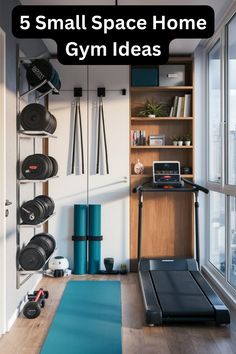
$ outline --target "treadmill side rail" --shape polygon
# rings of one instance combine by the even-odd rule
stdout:
[[[162,312],[156,296],[155,292],[151,278],[149,271],[139,271],[139,276],[140,284],[142,292],[143,300],[145,308],[145,316],[146,324],[149,325],[161,325],[162,323]]]
[[[213,307],[215,312],[215,320],[216,324],[229,324],[230,322],[230,314],[228,309],[224,304],[222,301],[209,284],[201,274],[200,272],[195,271],[191,272],[191,273],[193,277],[196,281]]]

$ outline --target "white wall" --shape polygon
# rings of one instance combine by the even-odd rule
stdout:
[[[104,237],[102,244],[102,257],[114,256],[117,268],[122,263],[128,263],[129,253],[129,187],[127,178],[129,173],[129,97],[128,93],[129,81],[129,66],[89,66],[89,76],[87,76],[87,66],[63,66],[56,61],[53,62],[59,73],[62,81],[62,87],[60,95],[51,95],[49,105],[50,111],[57,117],[58,127],[56,133],[58,139],[50,141],[50,154],[56,158],[59,164],[59,179],[50,182],[50,195],[54,198],[56,205],[56,215],[50,222],[49,231],[57,238],[58,253],[69,258],[71,267],[73,267],[73,243],[71,239],[73,232],[73,204],[78,203],[102,203],[102,233]],[[75,176],[69,175],[67,169],[70,138],[71,104],[73,100],[73,87],[80,87],[84,89],[81,104],[85,158],[85,175],[79,175]],[[104,109],[106,125],[110,175],[95,175],[95,161],[97,121],[97,103],[96,90],[98,86],[106,87],[107,91],[104,101]],[[120,91],[108,91],[112,90],[119,90],[123,88],[127,88],[127,96],[122,96]],[[89,89],[94,91],[86,92],[87,84]]]

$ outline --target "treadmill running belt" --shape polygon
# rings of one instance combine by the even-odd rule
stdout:
[[[214,309],[194,279],[189,271],[150,271],[151,275],[163,313],[163,317],[192,317],[190,316],[199,317],[214,317]]]

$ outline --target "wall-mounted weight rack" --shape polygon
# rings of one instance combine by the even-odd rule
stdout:
[[[54,93],[58,94],[59,92],[52,82],[46,79],[32,88],[29,86],[27,91],[21,93],[20,80],[24,67],[30,64],[32,60],[40,59],[39,58],[21,57],[20,54],[20,49],[18,45],[17,52],[17,76],[16,80],[17,90],[16,89],[17,97],[17,103],[16,107],[17,119],[17,168],[18,168],[16,185],[17,221],[16,234],[17,258],[16,263],[17,267],[16,272],[16,285],[18,290],[33,275],[39,273],[43,274],[45,270],[45,267],[54,252],[47,258],[42,268],[38,270],[32,271],[22,269],[19,263],[19,255],[21,250],[24,245],[21,234],[23,230],[21,229],[32,229],[34,233],[30,236],[36,236],[36,230],[47,225],[48,220],[56,214],[52,214],[43,221],[37,224],[22,224],[20,214],[21,194],[22,184],[31,183],[33,187],[33,198],[35,198],[37,193],[37,183],[42,183],[46,184],[49,180],[56,178],[56,176],[40,180],[41,179],[27,179],[23,178],[21,170],[21,147],[23,139],[32,140],[32,146],[33,154],[35,154],[37,149],[37,140],[41,139],[45,140],[58,138],[56,136],[45,131],[33,131],[23,130],[21,127],[19,118],[21,113],[22,99],[25,97],[29,97],[29,95],[34,94],[34,102],[38,104],[40,100],[47,109],[47,97],[50,93]],[[46,92],[40,94],[36,91],[45,84],[47,84],[49,88]]]

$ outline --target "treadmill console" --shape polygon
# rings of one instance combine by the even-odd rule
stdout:
[[[176,161],[154,161],[153,164],[153,186],[159,188],[181,188],[182,186],[181,178],[180,173],[180,162]]]

